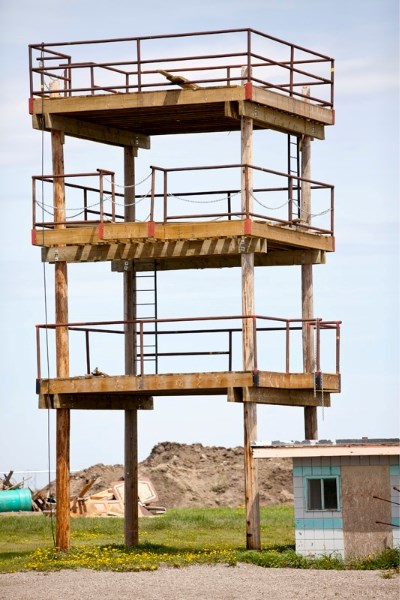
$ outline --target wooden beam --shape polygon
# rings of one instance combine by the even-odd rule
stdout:
[[[138,491],[138,453],[137,410],[125,410],[124,433],[124,450],[125,462],[124,467],[125,489],[124,539],[125,545],[129,547],[137,546],[139,542],[139,532]]]
[[[303,135],[301,139],[301,197],[300,214],[301,222],[307,225],[311,224],[312,205],[311,198],[311,186],[308,180],[311,180],[311,139],[310,135]],[[313,296],[313,270],[312,265],[301,265],[301,285],[302,319],[314,319]],[[302,334],[303,364],[303,372],[313,372],[316,368],[315,361],[314,338],[313,332],[308,324],[304,322]],[[305,439],[313,440],[318,439],[318,427],[317,408],[308,406],[304,411]],[[303,92],[307,96],[310,92],[310,88],[303,88]]]
[[[226,394],[227,387],[248,386],[252,385],[252,373],[211,372],[209,373],[184,373],[135,376],[113,376],[101,377],[87,376],[70,378],[46,379],[41,380],[39,393],[62,393],[86,393],[91,392],[96,393],[100,392],[105,393],[118,392],[123,393],[128,392],[141,395],[182,395],[203,394],[208,390],[213,393]]]
[[[143,396],[131,395],[128,393],[123,394],[113,393],[61,393],[49,394],[43,393],[39,395],[39,409],[54,409],[95,410],[153,410],[153,398],[150,396]]]
[[[32,244],[36,246],[51,247],[67,245],[74,245],[97,244],[101,243],[98,234],[98,224],[81,227],[77,227],[60,229],[32,231]],[[58,262],[57,257],[55,262]]]
[[[79,96],[73,96],[65,98],[34,98],[32,104],[33,114],[78,114],[82,112],[90,112],[133,109],[160,107],[166,110],[172,106],[225,102],[227,100],[245,100],[245,88],[241,86],[230,86],[228,87],[212,88],[168,90],[150,91],[146,92]]]
[[[201,240],[154,242],[141,242],[115,243],[99,245],[78,245],[63,247],[42,248],[41,255],[43,262],[54,263],[61,260],[70,263],[112,261],[112,272],[122,272],[131,268],[134,259],[136,272],[146,271],[153,268],[149,263],[149,259],[157,260],[157,270],[166,270],[204,268],[240,267],[240,238],[228,238],[220,240]],[[250,238],[255,257],[255,266],[287,266],[307,264],[326,264],[326,251],[304,249],[276,250],[272,247],[267,252],[267,240],[256,238]]]
[[[258,387],[273,388],[280,388],[298,390],[314,390],[315,386],[315,378],[313,373],[283,373],[260,371],[259,374],[259,382]],[[339,374],[323,373],[321,378],[323,382],[323,388],[324,392],[329,392],[336,393],[340,392],[341,383]]]
[[[88,376],[48,379],[40,380],[40,394],[87,393],[129,393],[140,396],[147,395],[152,396],[226,394],[229,387],[254,387],[253,372],[228,372],[220,372],[196,373],[152,374],[141,376],[108,376],[102,377]],[[279,388],[299,390],[315,390],[315,381],[312,373],[286,373],[259,371],[257,388]],[[324,393],[340,393],[340,375],[327,373],[323,373],[322,377]]]
[[[57,502],[56,525],[56,545],[59,550],[68,550],[70,545],[70,409],[61,409],[57,411],[56,426],[56,490]],[[68,279],[67,264],[61,261],[55,265],[55,317],[56,323],[68,323]],[[69,377],[69,335],[67,327],[57,327],[55,332],[56,342],[56,377]],[[61,131],[53,130],[51,134],[53,175],[64,175],[64,156],[63,149],[64,137]],[[64,181],[62,177],[56,177],[53,186],[53,200],[55,208],[55,221],[65,221],[65,196]]]
[[[267,106],[300,117],[326,125],[334,125],[334,112],[332,109],[316,105],[298,98],[293,97],[261,88],[253,85],[252,92],[252,101],[261,105]]]
[[[241,101],[237,103],[225,102],[225,116],[232,118],[240,119],[243,117],[251,117],[258,127],[266,128],[286,133],[297,134],[306,134],[321,140],[325,139],[324,125],[323,124],[312,121],[272,108],[248,101]]]
[[[136,153],[138,148],[146,149],[150,149],[150,137],[142,134],[138,134],[130,131],[79,119],[74,118],[61,115],[45,114],[44,116],[35,114],[32,118],[32,125],[34,129],[49,131],[56,129],[61,131],[66,135],[80,139],[88,140],[122,147],[129,145],[135,148]]]
[[[251,231],[250,235],[264,237],[270,242],[275,242],[281,245],[294,246],[294,247],[327,251],[328,252],[334,251],[334,239],[332,236],[324,235],[307,231],[300,227],[295,226],[291,227],[287,225],[272,225],[266,222],[262,223],[258,221],[251,221]]]
[[[228,402],[253,402],[259,404],[284,405],[288,406],[313,407],[317,406],[330,407],[331,405],[329,393],[315,392],[312,390],[302,390],[257,388],[247,388],[246,394],[243,393],[243,388],[228,388]]]
[[[138,428],[137,409],[125,409],[124,420],[125,429],[124,448],[125,508],[124,531],[125,546],[134,547],[139,543],[138,486]],[[125,191],[124,198],[124,215],[125,221],[135,221],[135,165],[133,148],[126,146],[124,150],[124,187]],[[124,321],[135,321],[137,314],[136,305],[137,301],[136,288],[136,272],[132,269],[123,271],[123,295]],[[136,360],[137,356],[136,339],[136,326],[131,322],[124,325],[125,375],[136,375]]]
[[[262,256],[258,255],[255,256],[255,266],[290,266],[308,264],[326,264],[326,252],[319,250],[308,250],[304,249],[294,250],[277,250],[271,249],[267,254]]]
[[[261,535],[260,512],[259,497],[258,474],[258,465],[252,454],[251,442],[257,440],[257,404],[246,401],[243,405],[244,417],[244,455],[245,477],[245,497],[246,519],[246,549],[261,550]],[[246,395],[246,390],[243,395]]]
[[[224,221],[209,223],[171,223],[167,224],[155,223],[154,228],[154,235],[150,238],[155,241],[168,241],[172,242],[240,237],[246,236],[266,240],[284,247],[302,248],[308,250],[334,251],[334,237],[312,233],[298,227],[281,226],[251,221],[246,224],[250,231],[246,231],[246,225],[245,220],[239,221]],[[102,236],[100,239],[98,225],[92,225],[62,229],[34,231],[32,237],[33,245],[47,247],[78,245],[124,244],[149,240],[149,223],[104,223]]]
[[[95,114],[101,111],[123,111],[147,108],[157,108],[167,111],[172,107],[176,107],[188,105],[214,104],[247,100],[245,86],[225,86],[210,88],[149,91],[144,92],[64,97],[34,98],[32,104],[32,111],[34,115],[43,114],[78,116],[82,112]],[[265,106],[325,125],[334,125],[334,110],[313,104],[276,92],[252,86],[252,94],[251,101],[261,106]]]
[[[244,220],[233,221],[229,220],[226,221],[199,223],[194,222],[174,223],[154,223],[154,240],[175,240],[205,239],[240,236],[256,237],[294,246],[329,251],[334,251],[333,237],[308,232],[298,227],[272,225],[267,222],[251,221],[249,223]],[[122,241],[149,237],[147,224],[139,223],[104,223],[103,241],[114,240]],[[246,227],[250,227],[250,232],[246,231]],[[46,239],[46,234],[51,232],[43,232]],[[42,231],[38,237],[42,237]]]
[[[243,403],[244,440],[245,500],[246,518],[246,543],[247,549],[261,550],[259,493],[258,482],[258,467],[252,456],[251,447],[251,442],[257,439],[257,405],[250,403]],[[242,314],[250,316],[255,314],[254,301],[254,253],[246,249],[241,255],[242,303]],[[255,350],[254,323],[252,319],[244,319],[242,325],[243,371],[252,371],[257,368]],[[252,165],[253,145],[253,120],[248,117],[243,117],[241,124],[241,165]],[[252,169],[243,167],[241,177],[241,208],[243,215],[253,212],[253,194]],[[248,388],[244,388],[242,393],[246,396]]]

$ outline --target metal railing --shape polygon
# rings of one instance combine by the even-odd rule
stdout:
[[[312,103],[333,109],[334,97],[334,60],[326,55],[280,39],[250,28],[246,28],[139,37],[32,44],[29,45],[30,97],[40,97],[86,95],[140,92],[166,89],[175,83],[164,75],[189,79],[191,87],[208,87],[242,85],[247,82],[259,87],[297,98],[305,98]],[[310,97],[303,92],[303,87],[311,88]],[[109,58],[103,59],[104,53]]]
[[[36,326],[37,353],[37,375],[40,380],[42,376],[41,361],[42,350],[41,331],[46,333],[46,357],[48,352],[49,331],[62,328],[83,334],[84,356],[83,364],[78,367],[79,374],[91,374],[93,365],[91,358],[92,351],[91,336],[98,334],[122,335],[132,327],[134,331],[133,338],[136,350],[137,375],[146,375],[146,362],[155,358],[154,351],[149,352],[146,346],[146,336],[156,334],[161,342],[157,345],[160,349],[157,353],[157,359],[162,358],[175,359],[176,369],[172,371],[169,363],[168,372],[182,372],[182,357],[189,359],[190,367],[189,372],[200,372],[219,371],[214,357],[210,369],[199,369],[199,357],[226,356],[226,364],[220,365],[220,371],[242,370],[242,338],[246,320],[250,320],[252,324],[251,344],[253,351],[253,366],[255,370],[278,371],[274,366],[278,347],[280,351],[281,372],[291,373],[293,358],[293,337],[298,331],[297,348],[301,349],[301,333],[305,327],[313,331],[315,363],[312,372],[322,371],[340,373],[340,321],[324,321],[320,318],[310,319],[288,319],[255,315],[243,316],[232,316],[198,317],[126,321],[122,320],[49,324],[40,324]],[[335,340],[330,351],[329,368],[322,362],[322,335],[328,331],[333,332]],[[190,349],[185,350],[182,336],[187,336]],[[274,334],[278,334],[279,340],[274,339],[269,344],[268,339]],[[97,341],[94,348],[98,350],[99,342]],[[204,340],[199,343],[199,335]],[[119,375],[124,372],[122,366]],[[239,363],[239,368],[233,368]]]
[[[189,167],[181,167],[168,169],[152,166],[151,202],[149,220],[163,222],[189,220],[249,219],[266,221],[287,226],[294,225],[319,233],[334,235],[334,186],[319,181],[306,179],[295,175],[247,164],[229,164],[225,165]],[[189,173],[209,175],[222,170],[221,179],[229,172],[233,173],[238,180],[242,174],[246,184],[244,190],[238,188],[190,191],[190,192],[177,191],[170,184],[171,176],[174,176],[174,186],[179,185],[179,176]],[[304,215],[294,192],[301,191],[302,185],[308,185],[314,200],[318,190],[326,193],[323,206],[310,215]],[[185,214],[171,213],[171,205],[178,200],[196,206],[194,210]],[[204,212],[204,208],[199,211],[196,207],[223,202],[226,208],[217,212]],[[313,224],[312,220],[327,214],[327,227],[319,227]],[[158,187],[156,176],[157,172],[162,173],[162,183]],[[256,176],[259,184],[252,188],[247,183],[251,180],[255,180]],[[202,178],[208,183],[207,177]],[[264,182],[270,185],[260,185]],[[159,198],[163,202],[156,202]],[[241,193],[245,194],[243,199]],[[297,196],[301,198],[301,193]]]
[[[124,195],[115,192],[115,172],[103,169],[97,169],[96,172],[84,173],[76,173],[60,175],[44,175],[32,177],[32,221],[33,229],[39,228],[52,229],[57,226],[80,225],[108,220],[115,221],[124,217],[116,215],[116,198]],[[49,183],[53,188],[55,181],[63,181],[66,201],[62,211],[46,198],[53,195],[44,190]],[[82,179],[87,180],[92,178],[98,181],[97,187],[72,182]],[[105,210],[104,205],[107,199],[110,203],[110,213]],[[72,207],[69,204],[72,196],[78,205]],[[59,218],[58,212],[62,212],[63,218]],[[108,182],[111,189],[106,189]],[[110,178],[109,182],[105,178]]]
[[[269,222],[284,226],[296,226],[318,234],[334,235],[334,186],[319,181],[306,179],[290,174],[246,164],[230,164],[211,166],[187,167],[167,169],[156,166],[151,166],[151,182],[149,191],[144,196],[134,195],[136,221],[164,222],[248,219]],[[69,174],[62,176],[45,175],[33,177],[33,228],[53,228],[60,225],[75,225],[106,221],[117,222],[125,219],[115,211],[118,204],[123,207],[124,195],[115,191],[114,172],[98,169],[96,173]],[[44,200],[44,184],[52,184],[61,176],[64,180],[66,200],[63,220],[58,219],[55,207]],[[303,214],[301,203],[301,191],[305,184],[310,189],[314,214]],[[84,185],[80,183],[72,183],[70,179],[98,177],[99,181],[98,187]],[[183,191],[181,187],[192,174],[196,176],[197,191],[190,185],[190,191]],[[72,193],[79,204],[69,208]],[[242,176],[247,183],[244,190],[239,187]],[[220,182],[226,185],[236,181],[239,186],[221,187]],[[210,205],[222,205],[220,210],[210,209]],[[257,184],[251,189],[248,183],[252,179]],[[53,219],[44,220],[44,213],[51,215]],[[211,186],[213,177],[217,185]],[[186,210],[182,212],[182,203]]]

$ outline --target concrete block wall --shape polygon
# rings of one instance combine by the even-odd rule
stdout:
[[[308,511],[306,506],[305,487],[305,477],[310,476],[340,476],[340,471],[342,466],[356,465],[360,466],[377,465],[388,465],[390,473],[391,503],[391,521],[393,525],[393,547],[400,547],[400,496],[400,492],[396,491],[395,487],[400,489],[400,458],[396,456],[347,456],[343,457],[329,457],[293,458],[293,467],[296,552],[304,556],[311,556],[334,555],[345,559],[343,521],[341,508],[340,479],[339,483],[339,511]]]
[[[400,505],[397,503],[400,503],[400,492],[393,488],[400,489],[400,467],[399,460],[396,456],[397,460],[397,464],[391,464],[389,468],[390,470],[390,476],[391,498],[392,503],[391,506],[391,512],[393,527],[393,546],[399,548],[400,548]]]
[[[295,515],[295,528],[296,552],[304,556],[311,556],[334,555],[344,559],[344,542],[342,514],[341,510],[331,511],[308,511],[306,506],[305,487],[305,476],[340,476],[340,459],[327,457],[316,457],[312,458],[294,459],[293,464],[294,497]]]

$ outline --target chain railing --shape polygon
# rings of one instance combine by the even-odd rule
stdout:
[[[249,219],[284,226],[303,228],[310,232],[334,236],[334,187],[329,184],[247,164],[229,164],[209,166],[166,168],[155,166],[150,167],[151,186],[144,195],[135,194],[132,201],[135,205],[136,222],[150,221],[166,223],[188,221],[196,222],[241,219]],[[85,224],[124,221],[123,212],[124,194],[116,192],[115,173],[99,168],[95,173],[75,173],[62,176],[46,175],[33,177],[32,201],[33,205],[33,228],[54,228],[60,225],[81,225]],[[48,185],[60,178],[64,179],[65,195],[64,219],[60,221],[52,201],[44,198],[51,196],[52,190],[48,190]],[[312,198],[313,213],[306,216],[301,209],[301,194],[294,193],[306,184],[310,187]],[[254,187],[247,185],[243,191],[240,186],[240,180],[243,173],[245,181],[254,181]],[[84,182],[94,177],[98,179],[98,186],[91,186]],[[183,189],[183,185],[188,185],[190,192]]]

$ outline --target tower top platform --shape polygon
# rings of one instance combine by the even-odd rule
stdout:
[[[182,133],[199,133],[240,130],[241,117],[252,117],[255,128],[268,128],[292,134],[305,134],[323,140],[325,126],[334,124],[334,60],[327,56],[251,29],[233,29],[214,31],[114,39],[29,45],[30,69],[30,110],[35,128],[60,129],[69,135],[124,146],[148,147],[148,136]]]

